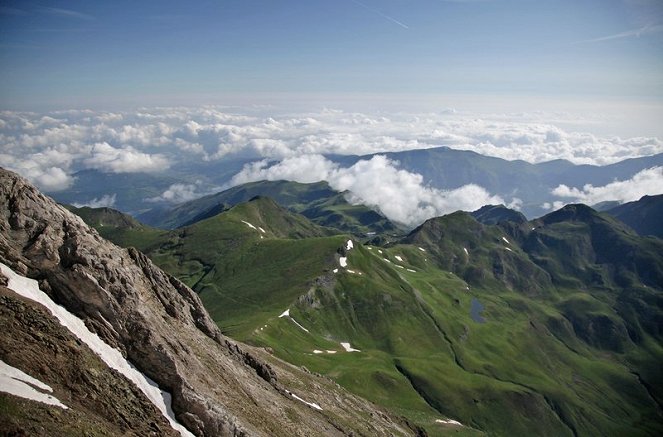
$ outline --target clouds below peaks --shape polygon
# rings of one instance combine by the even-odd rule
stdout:
[[[71,186],[76,171],[91,169],[113,173],[158,172],[183,164],[210,163],[233,158],[266,159],[281,159],[320,154],[359,155],[446,146],[511,160],[521,159],[532,163],[565,158],[577,164],[607,164],[630,158],[652,155],[663,152],[663,142],[657,138],[641,137],[629,138],[601,137],[588,133],[566,131],[549,120],[559,119],[567,125],[569,121],[554,114],[485,115],[481,116],[460,112],[368,114],[330,110],[292,114],[269,115],[251,108],[239,112],[220,107],[182,108],[184,107],[143,109],[123,112],[107,112],[86,110],[39,113],[5,111],[0,113],[0,153],[3,165],[24,175],[47,191],[63,190]]]
[[[347,168],[343,168],[320,155],[304,155],[296,157],[286,158],[275,164],[270,166],[267,160],[249,164],[231,180],[230,186],[258,180],[289,180],[304,183],[327,181],[333,189],[343,192],[347,191],[346,198],[352,204],[363,204],[377,209],[390,219],[408,225],[417,225],[430,218],[459,210],[471,211],[487,204],[501,204],[505,201],[498,196],[493,196],[480,186],[472,184],[452,190],[441,190],[424,186],[422,176],[398,168],[398,163],[380,155],[375,156],[368,160],[362,160]]]
[[[552,190],[552,194],[560,198],[569,199],[574,202],[579,202],[591,205],[606,201],[617,201],[621,203],[639,200],[643,195],[659,194],[663,194],[663,167],[654,167],[642,171],[634,175],[631,179],[622,181],[615,181],[604,186],[596,187],[590,184],[585,185],[582,189],[567,186],[562,184]],[[549,206],[556,208],[562,207],[563,203],[559,201]]]

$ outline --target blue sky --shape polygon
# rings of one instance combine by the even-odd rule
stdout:
[[[221,0],[213,1],[62,1],[58,2],[2,1],[0,9],[0,99],[3,109],[33,109],[151,103],[223,103],[224,97],[274,95],[302,97],[321,95],[499,95],[506,99],[540,95],[544,98],[624,99],[660,103],[663,99],[663,3],[659,0],[465,0],[336,0],[332,1]]]

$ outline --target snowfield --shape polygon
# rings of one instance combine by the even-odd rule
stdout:
[[[107,366],[119,372],[136,385],[164,416],[169,422],[172,428],[178,431],[184,436],[194,436],[176,420],[172,407],[170,393],[160,390],[157,384],[137,369],[123,357],[121,353],[107,344],[99,337],[88,329],[83,321],[61,306],[56,304],[48,295],[39,289],[37,281],[19,275],[1,262],[0,269],[5,276],[9,278],[8,288],[20,295],[41,304],[58,319],[60,323],[98,355]]]
[[[37,379],[30,376],[19,369],[13,367],[0,360],[0,391],[11,394],[16,396],[59,407],[65,409],[69,409],[61,401],[53,396],[43,392],[47,392],[52,393],[53,391],[51,387]]]

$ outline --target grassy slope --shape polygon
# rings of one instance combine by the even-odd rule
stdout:
[[[484,226],[462,212],[427,222],[400,245],[384,248],[357,245],[347,253],[350,272],[338,266],[348,237],[329,235],[296,216],[283,222],[284,211],[263,199],[243,205],[190,227],[159,236],[158,243],[143,247],[157,263],[195,288],[220,327],[237,339],[272,348],[278,357],[330,376],[342,385],[421,424],[433,435],[459,432],[475,434],[473,429],[438,424],[434,421],[447,416],[494,435],[588,435],[653,435],[661,433],[661,412],[652,396],[661,401],[661,375],[657,365],[663,358],[659,333],[661,300],[660,290],[642,285],[641,279],[659,280],[651,261],[660,258],[660,245],[636,237],[609,223],[555,217],[517,228]],[[620,254],[633,245],[641,250],[630,264],[612,272],[593,250],[607,231],[618,232],[607,240],[616,242]],[[483,303],[485,323],[477,323],[469,313],[474,299]],[[362,352],[346,353],[339,343],[346,341]],[[250,228],[243,220],[264,228],[266,233]],[[288,307],[293,319],[277,317]],[[314,350],[337,352],[317,355]]]

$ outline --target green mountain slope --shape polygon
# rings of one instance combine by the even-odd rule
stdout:
[[[334,227],[345,232],[360,234],[379,232],[400,232],[400,228],[379,213],[363,205],[352,205],[345,200],[345,195],[331,189],[326,182],[307,184],[285,181],[260,181],[237,186],[222,192],[184,203],[168,210],[157,209],[141,214],[138,219],[150,225],[161,228],[171,229],[192,224],[202,219],[211,217],[235,205],[247,201],[256,196],[264,196],[269,197],[290,210],[308,217],[313,222],[322,226]]]
[[[660,435],[663,431],[663,382],[659,368],[663,358],[662,336],[663,306],[663,241],[640,237],[613,219],[581,205],[572,205],[532,222],[485,225],[463,212],[428,220],[399,243],[384,247],[361,245],[349,236],[333,235],[265,199],[257,199],[195,224],[160,236],[143,248],[157,264],[194,286],[218,325],[236,338],[270,350],[294,364],[329,376],[341,385],[412,420],[433,435],[453,433],[507,435]],[[464,426],[442,421],[457,420]]]

